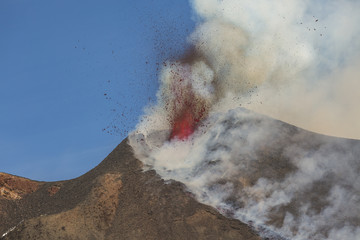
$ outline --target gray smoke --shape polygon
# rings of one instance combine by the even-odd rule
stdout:
[[[199,201],[213,206],[224,214],[249,223],[258,228],[265,237],[275,233],[290,239],[360,239],[360,177],[358,173],[360,169],[360,141],[329,137],[308,132],[264,116],[256,114],[242,108],[223,112],[213,113],[189,140],[164,142],[168,133],[166,131],[156,132],[147,136],[136,134],[130,136],[130,142],[138,156],[148,168],[152,168],[166,180],[173,179],[184,183]]]
[[[183,182],[198,200],[215,207],[224,214],[247,222],[266,236],[277,234],[284,238],[299,239],[360,239],[360,141],[335,138],[308,132],[284,123],[285,122],[313,131],[331,135],[360,138],[359,110],[360,94],[359,70],[360,66],[360,2],[348,0],[336,1],[319,1],[211,0],[193,0],[192,5],[197,15],[198,27],[189,37],[189,41],[194,47],[196,55],[191,61],[167,62],[162,70],[157,105],[148,107],[137,128],[128,138],[136,156],[145,164],[145,169],[152,168],[165,179],[173,179]],[[193,97],[195,112],[203,106],[207,113],[192,136],[186,140],[169,139],[172,123],[169,119],[178,103],[184,101],[184,95]],[[283,121],[278,121],[245,109],[243,107]]]
[[[191,39],[195,42],[200,50],[210,57],[217,69],[226,66],[226,77],[222,79],[223,85],[227,84],[227,92],[234,92],[235,96],[229,97],[229,102],[235,98],[243,98],[235,104],[240,104],[256,111],[310,130],[326,134],[352,138],[360,138],[359,109],[360,95],[358,90],[360,86],[359,74],[360,60],[360,1],[344,0],[340,1],[330,0],[313,1],[305,0],[280,1],[252,0],[193,0],[192,3],[201,23]],[[257,86],[256,92],[245,96],[238,91],[238,87],[233,91],[234,85]]]

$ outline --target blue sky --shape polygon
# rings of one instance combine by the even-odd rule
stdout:
[[[128,131],[134,128],[145,105],[155,101],[155,94],[158,87],[156,65],[184,48],[186,36],[194,27],[191,10],[188,1],[168,0],[99,1],[87,0],[74,1],[66,0],[1,0],[0,5],[0,166],[0,171],[22,176],[37,180],[51,181],[74,178],[86,172],[101,162],[122,139],[126,137]]]

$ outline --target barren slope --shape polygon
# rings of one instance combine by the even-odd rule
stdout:
[[[195,201],[191,194],[185,191],[183,185],[177,182],[165,182],[153,171],[143,172],[141,168],[141,162],[134,158],[132,151],[125,139],[104,161],[95,168],[82,176],[73,180],[57,182],[38,182],[6,174],[0,174],[0,239],[143,239],[260,239],[247,225],[239,221],[226,218],[212,208]]]

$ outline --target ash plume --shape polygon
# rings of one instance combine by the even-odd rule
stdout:
[[[316,132],[351,138],[360,138],[360,126],[358,122],[360,112],[357,105],[360,99],[360,94],[352,89],[358,89],[360,83],[357,76],[360,65],[360,29],[358,25],[359,19],[360,5],[359,1],[290,1],[286,2],[278,1],[191,1],[196,11],[204,22],[212,26],[219,31],[211,22],[225,22],[233,25],[236,29],[240,29],[247,34],[249,40],[242,49],[244,54],[236,58],[225,58],[234,74],[237,83],[241,77],[261,88],[244,102],[248,108]],[[220,54],[215,49],[221,48],[223,52],[229,52],[238,53],[239,47],[235,47],[240,41],[215,40],[223,36],[224,32],[215,33],[204,37],[210,42],[208,54]],[[247,74],[242,74],[244,68]],[[260,87],[257,83],[264,83]]]
[[[145,113],[136,129],[128,138],[137,158],[144,162],[146,168],[152,168],[165,179],[173,179],[183,182],[199,201],[212,205],[225,214],[251,224],[265,236],[274,235],[292,239],[360,239],[360,179],[357,174],[360,169],[360,141],[322,136],[293,127],[285,122],[319,133],[350,138],[360,138],[359,110],[357,105],[360,101],[358,74],[360,65],[360,13],[360,3],[352,0],[336,1],[242,1],[192,0],[192,5],[199,25],[188,38],[191,49],[178,59],[165,61],[160,76],[160,88],[157,94],[157,104],[146,108]],[[281,120],[276,122],[269,117]],[[244,108],[260,113],[256,114]]]

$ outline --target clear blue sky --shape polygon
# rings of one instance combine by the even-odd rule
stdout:
[[[91,0],[0,0],[0,171],[35,179],[48,181],[74,178],[86,172],[101,162],[122,139],[126,137],[128,131],[134,128],[145,104],[154,101],[157,88],[157,63],[169,56],[183,49],[186,37],[194,27],[191,10],[188,1],[170,0],[95,1]]]

